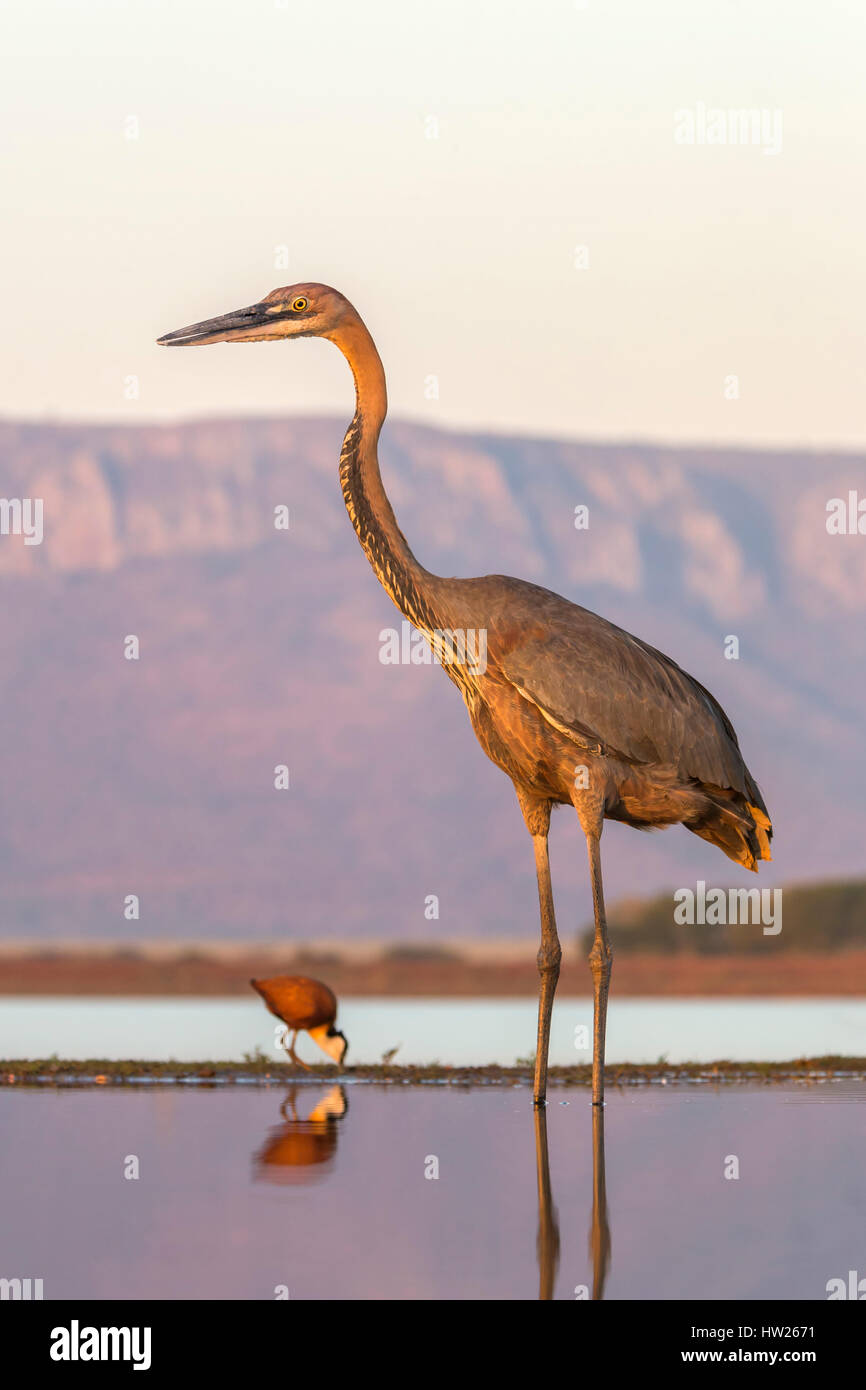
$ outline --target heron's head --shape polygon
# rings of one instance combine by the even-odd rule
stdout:
[[[309,1029],[310,1035],[321,1048],[342,1068],[348,1048],[348,1043],[344,1034],[335,1028],[333,1024]]]
[[[356,311],[346,298],[333,288],[317,283],[299,283],[272,291],[256,304],[170,332],[157,340],[160,345],[179,346],[204,345],[223,342],[251,342],[308,336],[330,337],[345,321],[357,319]]]

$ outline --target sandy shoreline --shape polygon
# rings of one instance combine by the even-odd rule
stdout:
[[[248,979],[282,973],[302,973],[326,980],[339,997],[505,997],[536,996],[538,983],[534,947],[521,945],[500,959],[493,949],[466,948],[466,954],[396,955],[369,953],[351,958],[328,952],[274,947],[214,951],[180,944],[174,948],[115,951],[77,950],[4,951],[0,955],[0,996],[243,996],[249,992]],[[615,951],[613,988],[617,997],[654,996],[680,997],[723,996],[849,997],[866,995],[866,949],[821,953],[768,949],[761,952],[711,955]],[[591,973],[573,945],[566,944],[557,997],[585,997],[591,993]]]

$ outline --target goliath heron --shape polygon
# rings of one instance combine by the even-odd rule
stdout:
[[[348,515],[379,581],[408,620],[443,650],[442,665],[463,695],[476,736],[486,754],[512,779],[534,850],[541,914],[540,989],[533,1100],[545,1103],[551,1011],[561,960],[549,867],[548,830],[553,805],[573,804],[587,842],[595,924],[590,960],[594,991],[592,1103],[603,1103],[606,1011],[612,960],[605,915],[599,842],[605,817],[645,830],[679,823],[720,848],[733,861],[752,870],[770,855],[771,824],[763,798],[743,759],[732,724],[713,696],[666,655],[597,615],[535,584],[509,577],[445,578],[427,571],[415,557],[398,526],[381,479],[377,446],[387,407],[385,373],[375,344],[359,314],[341,293],[320,283],[303,283],[276,289],[251,306],[168,333],[158,343],[179,346],[317,336],[333,342],[346,357],[355,380],[356,409],[340,455],[339,476]],[[467,650],[477,651],[483,634],[485,662],[464,659]]]

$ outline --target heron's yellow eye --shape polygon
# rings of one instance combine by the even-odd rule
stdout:
[[[305,310],[308,305],[308,300],[302,296],[294,299],[291,306],[293,310],[299,312]]]

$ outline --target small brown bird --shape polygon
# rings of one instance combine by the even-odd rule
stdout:
[[[306,1069],[311,1069],[296,1055],[295,1046],[298,1031],[307,1031],[313,1039],[341,1068],[348,1048],[348,1043],[343,1033],[334,1027],[337,1011],[337,1000],[332,991],[323,983],[308,977],[283,975],[261,980],[251,979],[250,983],[263,999],[269,1011],[287,1025],[292,1034],[291,1044],[287,1047],[283,1038],[283,1045],[292,1061]]]

